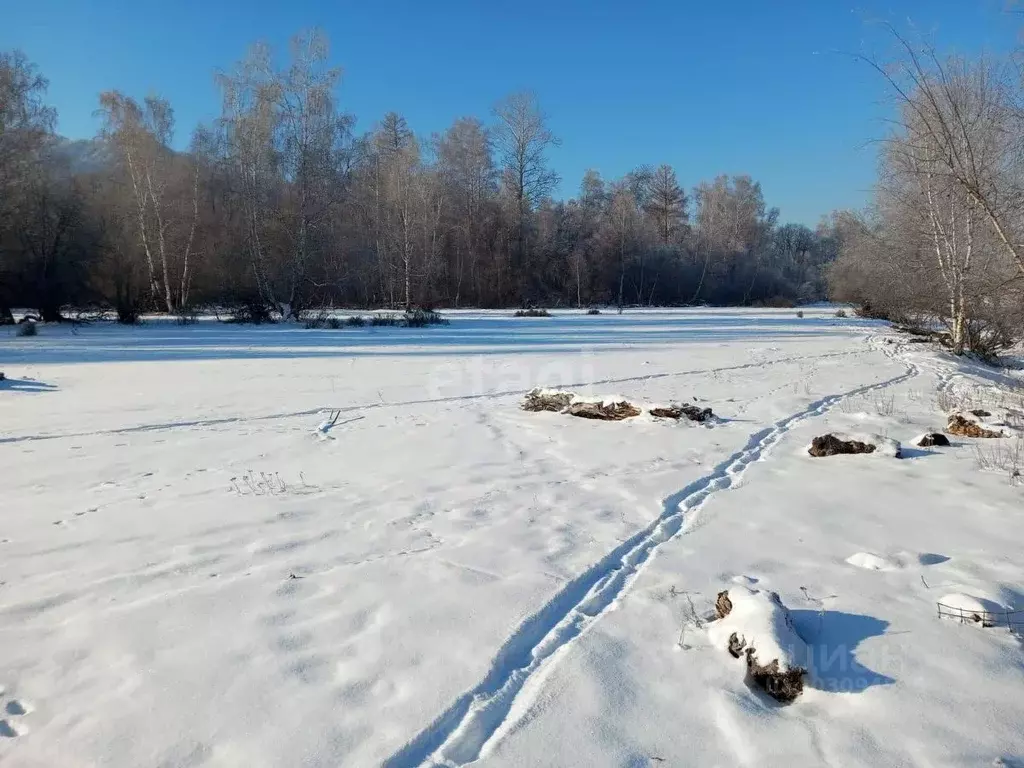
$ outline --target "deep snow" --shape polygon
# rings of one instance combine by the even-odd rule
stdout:
[[[419,330],[177,325],[44,327],[33,340],[0,334],[0,450],[0,764],[15,766],[449,766],[990,765],[1024,760],[1024,647],[1008,628],[975,626],[937,617],[939,599],[1024,610],[1024,488],[977,466],[973,439],[954,438],[951,448],[912,448],[912,437],[946,425],[937,403],[962,390],[1006,408],[999,388],[1020,378],[953,360],[924,345],[903,345],[877,322],[837,319],[824,307],[798,319],[792,311],[685,310],[513,319],[509,313],[451,312],[452,325]],[[711,640],[707,618],[717,592],[737,586],[779,592],[808,648],[808,688],[793,705],[780,707],[744,684],[742,666]],[[706,425],[649,418],[606,423],[518,409],[523,393],[535,386],[563,387],[587,398],[615,393],[635,403],[695,401],[721,418]],[[807,443],[825,432],[880,435],[903,443],[904,460],[864,456],[808,457]]]

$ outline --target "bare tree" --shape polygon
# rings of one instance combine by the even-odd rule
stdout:
[[[99,302],[130,323],[154,297],[165,311],[206,303],[232,307],[241,318],[296,317],[315,306],[344,305],[410,307],[419,304],[502,306],[530,301],[581,306],[594,302],[681,303],[699,298],[718,303],[823,298],[822,268],[838,249],[839,229],[777,228],[755,181],[744,177],[722,178],[699,186],[692,232],[687,223],[687,199],[669,166],[638,168],[606,184],[595,170],[587,173],[574,200],[553,200],[557,179],[548,160],[557,141],[532,94],[514,94],[497,105],[489,128],[476,118],[459,119],[443,134],[422,142],[396,112],[359,137],[351,136],[352,118],[339,110],[339,73],[330,60],[326,38],[315,32],[298,35],[283,63],[259,44],[234,69],[217,77],[224,97],[219,121],[196,131],[187,152],[173,145],[173,111],[162,99],[135,101],[113,90],[103,97],[105,131],[93,142],[66,142],[52,135],[53,113],[42,104],[42,77],[19,55],[0,56],[0,318],[11,320],[10,306],[34,306],[57,318],[62,304]],[[921,237],[909,229],[910,213],[885,218],[879,234],[918,269],[926,263],[937,297],[945,294],[934,256],[922,260]],[[963,282],[970,338],[990,248],[988,220],[977,205],[972,265]],[[963,221],[957,218],[957,248],[962,243]]]
[[[455,306],[459,305],[462,293],[463,259],[468,261],[469,277],[477,296],[481,291],[481,258],[485,244],[483,240],[484,218],[488,200],[492,199],[497,187],[489,132],[480,120],[475,118],[460,118],[437,141],[438,162],[442,180],[448,190],[454,208],[455,254]]]
[[[494,138],[502,173],[502,182],[513,203],[516,229],[516,261],[513,266],[519,271],[520,298],[525,301],[527,259],[526,255],[525,234],[527,217],[533,206],[552,191],[559,181],[558,175],[548,167],[546,154],[550,148],[559,146],[560,142],[547,126],[547,116],[541,111],[535,93],[519,92],[510,95],[496,105],[494,111],[496,122]]]
[[[282,173],[293,201],[285,222],[289,240],[289,252],[285,258],[284,288],[286,299],[280,308],[284,316],[296,316],[306,298],[303,293],[309,282],[310,259],[313,251],[324,244],[327,217],[341,187],[338,170],[351,123],[350,117],[338,111],[334,97],[341,75],[340,69],[325,66],[330,52],[327,38],[320,32],[316,30],[298,34],[291,41],[291,64],[277,78],[278,112],[277,141]]]
[[[277,108],[280,101],[280,83],[271,66],[271,51],[265,44],[256,44],[232,73],[221,73],[216,77],[223,96],[222,114],[219,123],[223,136],[223,150],[227,163],[232,167],[238,199],[244,216],[245,240],[253,279],[255,295],[251,299],[250,312],[262,314],[267,306],[276,308],[278,304],[270,269],[274,200],[279,189],[279,160],[275,143],[278,119]]]
[[[29,188],[44,170],[41,152],[52,134],[57,112],[42,102],[49,83],[21,51],[0,52],[0,324],[13,322],[11,306],[15,274],[18,268],[11,230],[29,194]]]
[[[934,148],[936,169],[960,186],[976,207],[980,215],[992,229],[1002,247],[1024,277],[1024,108],[1019,99],[1019,76],[1007,62],[985,57],[973,61],[962,57],[941,58],[930,44],[915,45],[889,25],[889,30],[903,53],[894,66],[886,66],[866,57],[861,57],[886,79],[902,109],[904,121],[911,118],[916,124],[916,135]]]
[[[183,165],[189,164],[187,158],[171,151],[174,124],[173,111],[165,99],[149,95],[142,105],[114,90],[100,95],[101,112],[104,119],[104,135],[116,149],[124,164],[135,205],[138,239],[146,258],[153,297],[164,305],[168,312],[173,312],[187,300],[189,266],[198,215],[198,171],[194,166],[186,169],[182,178]],[[176,191],[188,196],[190,203],[182,210],[176,210],[182,200],[173,198]],[[174,190],[175,181],[185,188]]]

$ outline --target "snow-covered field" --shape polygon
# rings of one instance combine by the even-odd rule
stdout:
[[[877,323],[836,318],[825,308],[805,312],[700,310],[513,319],[507,313],[453,312],[451,326],[421,330],[148,325],[41,328],[38,338],[0,337],[0,539],[0,765],[22,768],[221,766],[588,766],[896,766],[1024,765],[1024,644],[1004,626],[984,628],[938,617],[937,601],[1024,610],[1024,489],[1002,472],[980,470],[973,439],[953,438],[952,448],[913,449],[911,438],[946,425],[937,403],[973,386],[995,402],[1009,375],[955,363],[926,345],[906,345]],[[793,705],[779,706],[745,684],[742,666],[712,640],[705,621],[719,590],[744,587],[779,592],[807,649],[808,685]],[[585,396],[620,395],[637,404],[691,400],[720,417],[710,426],[638,418],[607,423],[519,409],[522,394],[535,385],[560,386]],[[810,458],[810,439],[829,431],[886,436],[903,442],[903,454]]]

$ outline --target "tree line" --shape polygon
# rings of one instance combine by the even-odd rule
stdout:
[[[862,304],[868,313],[927,330],[940,326],[939,338],[957,355],[968,351],[990,357],[1024,339],[1024,69],[1018,52],[1004,56],[943,56],[928,43],[913,41],[889,28],[898,52],[891,62],[862,58],[889,86],[894,102],[892,127],[881,143],[879,177],[870,207],[860,214],[845,213],[837,223],[842,246],[830,273],[831,292],[838,299]]]
[[[320,32],[297,34],[282,66],[268,46],[259,43],[230,71],[215,74],[222,99],[221,117],[194,130],[187,150],[175,150],[173,105],[156,95],[138,101],[115,90],[98,95],[102,131],[91,141],[70,142],[55,135],[56,112],[46,104],[47,81],[21,52],[0,53],[0,322],[12,320],[11,307],[35,308],[45,320],[59,320],[68,306],[114,309],[122,322],[134,322],[142,312],[186,313],[204,305],[226,306],[255,321],[333,306],[402,307],[742,304],[807,302],[826,296],[826,268],[840,252],[841,216],[825,220],[816,228],[778,222],[778,210],[767,206],[759,183],[747,176],[720,176],[685,190],[671,166],[640,167],[613,181],[588,170],[573,199],[553,198],[559,179],[550,164],[550,152],[560,144],[534,94],[516,92],[497,103],[487,120],[463,116],[438,135],[417,136],[400,113],[390,113],[361,135],[339,101],[340,71],[328,65],[328,42]]]

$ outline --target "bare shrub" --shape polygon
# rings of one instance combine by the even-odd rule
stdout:
[[[528,309],[524,309],[518,310],[514,313],[514,317],[551,317],[550,313],[545,309],[540,309],[530,308]]]
[[[894,415],[896,411],[895,404],[895,394],[886,395],[881,393],[876,396],[874,404],[877,412],[883,416],[890,417]]]
[[[263,300],[256,298],[250,298],[242,301],[232,309],[231,316],[222,322],[236,324],[266,324],[275,322],[270,309]]]
[[[1024,436],[1019,436],[1015,439],[974,445],[974,451],[976,462],[979,468],[985,471],[997,471],[1007,475],[1011,483],[1022,483],[1024,476]]]
[[[985,406],[985,398],[979,386],[973,386],[966,389],[947,389],[939,390],[936,394],[936,406],[941,410],[948,413],[963,412],[970,412],[981,409]]]
[[[425,309],[415,309],[405,313],[404,321],[405,327],[418,328],[434,325],[445,325],[449,324],[449,320],[433,310]]]
[[[288,486],[280,477],[278,473],[269,474],[265,472],[256,473],[250,469],[243,475],[239,477],[232,477],[230,481],[233,489],[238,495],[254,495],[258,496],[269,495],[280,495],[287,492]]]
[[[589,315],[600,315],[601,313],[599,309],[595,308],[589,308],[586,314]]]

